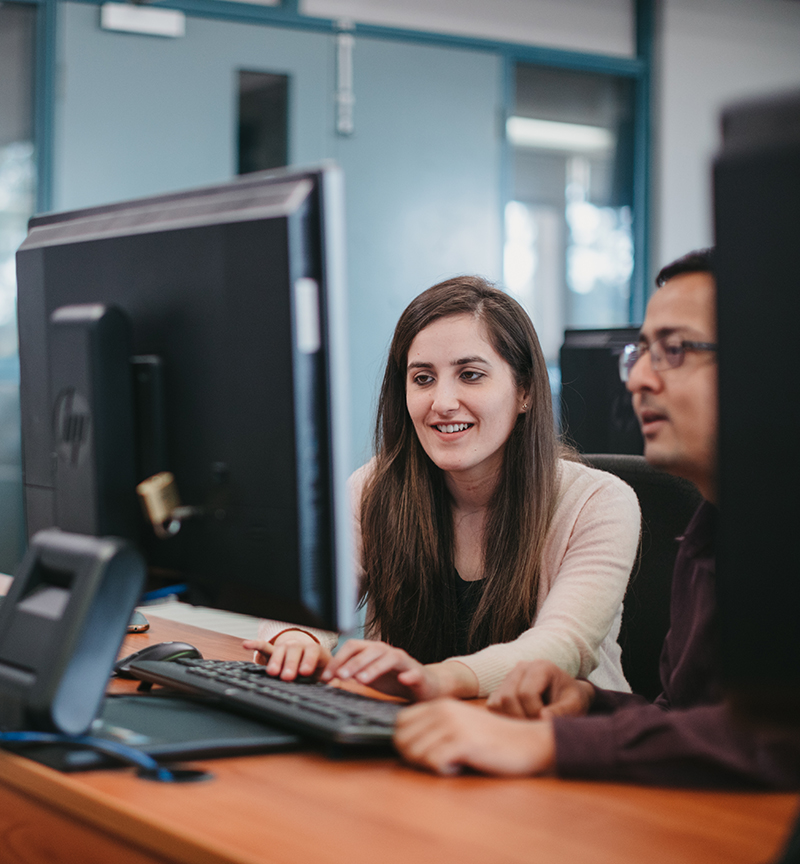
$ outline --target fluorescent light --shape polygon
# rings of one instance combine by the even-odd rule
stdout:
[[[509,141],[515,146],[540,149],[561,150],[573,152],[600,152],[612,149],[615,143],[615,135],[609,130],[602,127],[542,120],[523,117],[513,116],[507,119],[506,130]]]
[[[137,5],[130,3],[114,3],[108,2],[101,5],[101,25],[103,29],[176,38],[185,36],[185,15],[181,11]]]

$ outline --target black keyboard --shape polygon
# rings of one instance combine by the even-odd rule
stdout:
[[[186,692],[215,697],[223,705],[269,722],[279,724],[292,730],[342,744],[359,745],[388,744],[391,740],[396,716],[403,704],[375,699],[315,681],[300,681],[286,682],[266,675],[264,666],[249,662],[190,659],[179,659],[174,661],[141,661],[132,663],[130,669],[136,678]]]

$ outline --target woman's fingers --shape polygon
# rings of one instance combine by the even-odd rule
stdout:
[[[321,675],[322,680],[330,680],[335,677],[341,677],[340,670],[351,658],[362,650],[367,646],[375,643],[370,643],[365,640],[348,640],[328,662]]]
[[[257,652],[253,658],[255,662],[261,665],[266,665],[270,656],[273,652],[275,646],[271,643],[264,640],[253,639],[251,640],[244,640],[242,644],[245,649]]]
[[[287,651],[287,645],[275,645],[274,650],[269,659],[266,666],[266,671],[268,675],[277,677],[284,671]]]
[[[252,649],[259,652],[256,662],[262,662],[266,667],[267,674],[288,681],[293,680],[299,675],[308,676],[313,675],[322,663],[326,662],[330,655],[319,643],[302,640],[293,641],[289,640],[275,644],[258,640],[248,640],[243,643],[245,648]]]
[[[326,664],[330,657],[330,652],[322,646],[318,644],[314,646],[306,646],[302,656],[300,664],[298,668],[299,674],[307,677],[313,675]]]
[[[345,644],[328,664],[322,674],[322,680],[330,680],[335,677],[343,679],[354,678],[363,683],[369,683],[386,673],[410,668],[417,663],[400,649],[394,648],[384,643],[364,640],[350,640]]]
[[[365,658],[362,666],[353,676],[361,683],[368,684],[389,673],[399,673],[409,669],[415,668],[420,665],[403,651],[396,649],[392,649],[378,654],[369,660]]]

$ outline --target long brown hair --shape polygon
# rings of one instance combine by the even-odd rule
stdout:
[[[363,590],[368,603],[367,633],[403,648],[422,662],[435,662],[457,653],[453,515],[443,473],[428,457],[419,442],[406,406],[407,354],[416,335],[435,320],[468,313],[481,323],[493,348],[511,366],[517,384],[528,396],[529,409],[520,414],[507,442],[499,481],[489,504],[483,552],[484,589],[468,632],[469,651],[513,639],[529,627],[534,616],[543,547],[556,504],[558,451],[547,372],[538,338],[527,314],[516,301],[478,276],[462,276],[437,284],[414,299],[400,317],[394,333],[380,393],[375,434],[376,466],[362,496]]]

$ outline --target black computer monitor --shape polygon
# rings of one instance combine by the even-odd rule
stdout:
[[[800,91],[732,106],[723,114],[723,145],[714,169],[719,358],[719,465],[720,543],[717,581],[725,678],[732,696],[752,716],[800,723],[800,557],[798,542],[800,515],[800,258]]]
[[[51,526],[86,534],[120,534],[134,540],[146,555],[153,584],[185,583],[193,603],[341,630],[352,627],[355,604],[346,480],[349,464],[342,181],[335,165],[253,174],[217,186],[33,218],[17,257],[25,507],[28,535]],[[134,488],[140,481],[169,471],[176,482],[164,492],[168,515],[152,524],[144,517]],[[177,487],[183,509],[177,510],[171,492]]]
[[[577,447],[579,451],[590,454],[601,453],[642,455],[644,444],[638,421],[633,410],[631,396],[619,377],[619,358],[626,344],[638,341],[639,328],[635,327],[594,329],[567,329],[560,352],[561,388],[561,432],[569,443]]]

